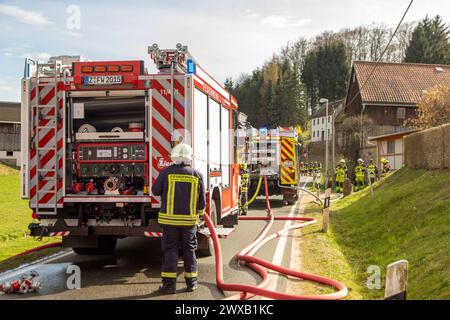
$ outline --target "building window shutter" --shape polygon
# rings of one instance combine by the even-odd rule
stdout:
[[[405,108],[397,108],[397,118],[400,119],[405,119],[405,116],[406,112]]]

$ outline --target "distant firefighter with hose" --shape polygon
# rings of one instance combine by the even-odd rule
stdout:
[[[347,178],[347,173],[348,171],[345,160],[343,159],[341,159],[335,169],[336,193],[337,192],[343,192],[345,179]]]
[[[158,217],[158,223],[162,225],[163,231],[161,243],[163,254],[163,263],[161,275],[162,279],[162,286],[158,289],[161,294],[174,294],[176,289],[178,251],[180,246],[183,252],[184,266],[184,275],[187,287],[186,291],[191,292],[197,288],[197,261],[195,251],[198,245],[196,234],[198,220],[203,218],[206,205],[204,184],[202,174],[191,167],[193,151],[189,145],[182,143],[177,145],[172,149],[171,158],[174,164],[162,171],[156,180],[152,188],[153,195],[161,196],[161,207]]]

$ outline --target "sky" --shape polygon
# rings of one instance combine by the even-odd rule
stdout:
[[[393,27],[397,24],[410,0],[296,0],[228,0],[216,1],[210,0],[182,1],[176,0],[154,1],[150,0],[122,1],[106,0],[88,1],[50,1],[0,0],[0,101],[20,101],[20,80],[23,75],[25,56],[43,61],[54,55],[81,55],[90,60],[117,60],[134,59],[143,60],[151,72],[152,64],[147,54],[147,46],[157,42],[160,48],[174,48],[178,42],[188,46],[190,52],[202,67],[220,82],[231,76],[235,79],[241,74],[250,72],[260,66],[284,45],[301,37],[310,38],[326,30],[336,31],[374,22]],[[432,16],[440,14],[445,22],[450,22],[450,0],[415,0],[404,21],[414,21],[424,18],[426,14]]]

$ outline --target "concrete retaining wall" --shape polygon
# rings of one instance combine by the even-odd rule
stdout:
[[[404,137],[404,148],[405,166],[411,168],[440,169],[450,169],[450,123],[425,130],[420,132],[414,133]]]

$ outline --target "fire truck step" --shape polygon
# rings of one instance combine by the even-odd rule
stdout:
[[[56,104],[48,104],[46,105],[37,105],[38,108],[56,108]]]
[[[218,237],[221,238],[227,238],[227,236],[231,234],[235,229],[233,228],[229,228],[219,227],[214,229]],[[206,236],[210,237],[210,232],[208,228],[205,228],[199,231],[199,232]]]
[[[56,148],[54,147],[50,147],[52,148],[40,148],[37,150],[41,151],[45,151],[56,150]]]

